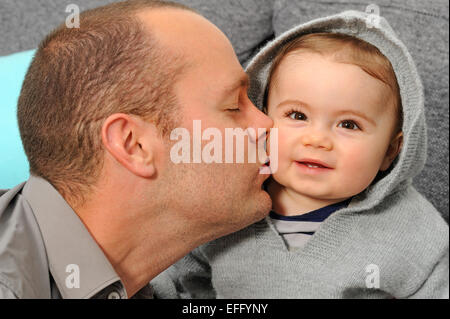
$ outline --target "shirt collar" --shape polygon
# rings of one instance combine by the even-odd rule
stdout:
[[[90,298],[112,284],[118,282],[123,290],[126,298],[126,292],[117,274],[101,249],[91,235],[78,216],[54,187],[47,181],[37,176],[30,176],[24,187],[22,193],[30,205],[35,216],[41,232],[45,246],[51,274],[63,298]],[[77,269],[79,277],[79,286],[77,282]]]
[[[341,209],[347,207],[350,203],[353,197],[351,197],[343,201],[326,206],[300,215],[287,216],[281,215],[272,210],[268,215],[273,219],[291,221],[317,222],[322,222],[326,219],[333,213]]]

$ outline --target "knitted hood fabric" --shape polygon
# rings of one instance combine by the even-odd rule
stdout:
[[[392,65],[399,85],[403,110],[403,129],[404,138],[401,152],[385,175],[380,178],[355,198],[354,202],[358,208],[363,210],[372,208],[381,202],[386,196],[406,187],[412,183],[412,178],[418,174],[423,168],[426,160],[426,149],[427,145],[426,126],[424,111],[424,100],[422,84],[414,62],[406,47],[398,38],[388,23],[383,17],[370,15],[364,12],[352,11],[346,11],[339,14],[317,19],[301,25],[287,31],[267,44],[249,63],[246,70],[251,78],[248,95],[258,108],[262,108],[264,94],[266,87],[270,68],[273,60],[279,50],[286,44],[292,40],[306,34],[324,32],[340,33],[350,35],[363,40],[375,46],[388,58]]]

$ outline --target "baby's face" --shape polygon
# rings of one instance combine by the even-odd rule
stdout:
[[[357,66],[334,62],[329,58],[313,53],[303,53],[285,57],[278,68],[276,77],[272,80],[268,103],[268,115],[274,120],[274,127],[278,127],[278,170],[273,176],[278,183],[300,195],[316,199],[333,200],[344,199],[359,193],[369,186],[380,169],[385,171],[393,160],[386,156],[396,123],[395,112],[389,88],[385,84],[369,75]]]

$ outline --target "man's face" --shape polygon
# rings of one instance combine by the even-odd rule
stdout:
[[[268,112],[278,130],[279,138],[278,148],[279,160],[278,170],[274,175],[274,179],[292,193],[301,196],[316,199],[339,201],[360,193],[371,183],[380,169],[385,158],[395,125],[395,114],[389,90],[382,82],[374,78],[355,65],[334,62],[329,58],[313,53],[303,53],[286,56],[279,66],[274,84],[272,84],[268,102]]]
[[[244,163],[225,163],[225,128],[270,128],[273,122],[253,105],[247,97],[247,84],[246,75],[238,61],[231,45],[223,33],[201,16],[180,10],[171,10],[166,12],[166,18],[160,21],[153,19],[161,27],[167,27],[160,40],[162,44],[180,53],[185,57],[187,65],[174,87],[174,92],[180,105],[179,114],[173,114],[179,121],[179,128],[185,128],[190,132],[191,142],[190,157],[191,163],[173,163],[168,155],[168,162],[161,174],[168,200],[168,205],[193,220],[201,219],[204,224],[210,226],[211,233],[204,236],[216,238],[218,233],[226,234],[244,227],[263,218],[271,208],[271,201],[267,193],[262,190],[262,183],[269,176],[259,174],[260,162],[250,163],[247,159],[248,144],[246,143]],[[201,120],[202,133],[206,128],[216,128],[222,133],[222,163],[192,163],[193,155],[193,120]],[[167,154],[177,141],[170,141],[167,150]],[[202,141],[202,149],[209,141]],[[176,24],[168,24],[167,21],[176,21]]]

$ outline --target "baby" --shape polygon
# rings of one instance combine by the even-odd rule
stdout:
[[[375,25],[367,24],[367,14],[349,11],[338,15],[316,20],[292,29],[270,43],[250,62],[247,70],[251,78],[250,98],[272,118],[278,131],[278,168],[265,186],[273,201],[273,210],[267,218],[243,230],[199,247],[151,282],[158,297],[207,298],[448,298],[449,268],[449,239],[448,226],[434,207],[413,188],[411,181],[424,165],[426,150],[426,135],[422,87],[410,55],[383,18]]]
[[[397,156],[401,148],[403,135],[400,92],[390,63],[374,46],[348,35],[332,33],[312,33],[293,40],[280,51],[272,63],[265,95],[264,108],[278,129],[278,169],[269,182],[267,189],[273,201],[272,222],[285,240],[289,249],[302,248],[324,220],[335,211],[348,205],[350,199],[367,188],[379,172],[386,171]]]

